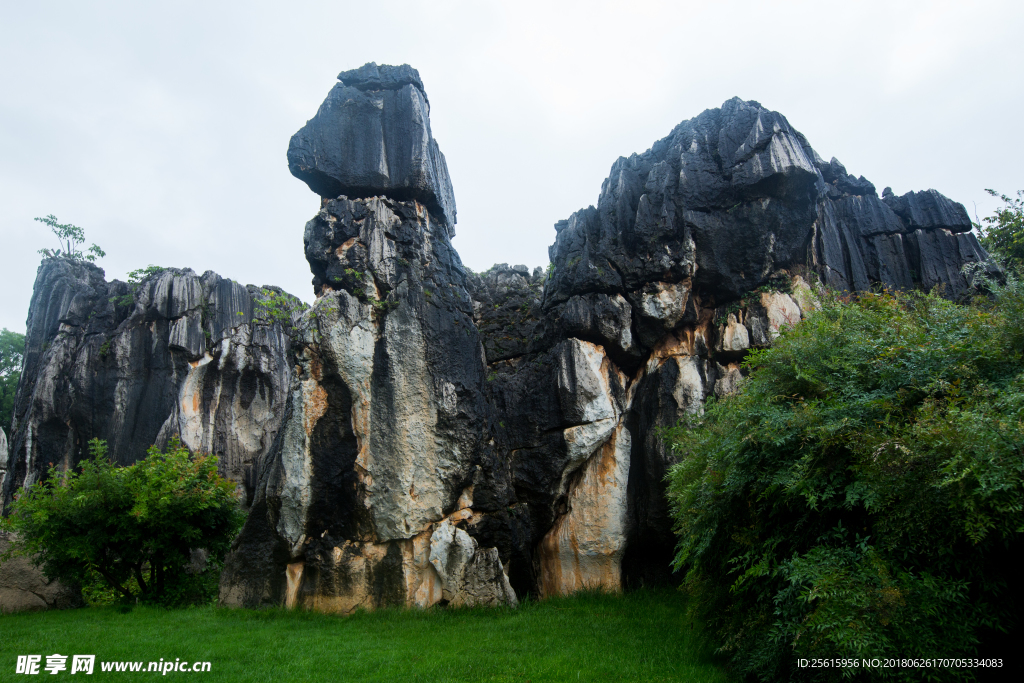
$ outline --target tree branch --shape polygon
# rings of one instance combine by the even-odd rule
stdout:
[[[111,586],[120,592],[126,600],[130,600],[132,597],[131,593],[128,591],[111,577],[110,574],[101,567],[97,566],[95,567],[98,572],[107,582]]]

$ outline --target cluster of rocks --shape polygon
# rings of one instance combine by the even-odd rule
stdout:
[[[241,286],[213,275],[166,269],[137,284],[107,283],[93,265],[47,259],[37,275],[10,455],[0,460],[3,497],[43,476],[44,461],[74,467],[91,437],[106,438],[119,463],[137,460],[148,445],[179,436],[190,449],[219,454],[223,473],[237,482],[251,511],[222,573],[221,603],[235,606],[283,605],[343,613],[386,605],[513,605],[525,593],[547,596],[593,587],[613,590],[671,579],[672,533],[663,480],[674,459],[660,431],[738,387],[743,357],[813,311],[819,286],[845,290],[939,288],[952,298],[971,290],[962,266],[986,261],[963,207],[932,190],[896,197],[820,158],[783,116],[737,98],[683,123],[645,153],[616,161],[596,203],[557,223],[549,270],[501,264],[479,275],[464,268],[453,246],[455,204],[446,164],[430,132],[428,99],[414,68],[370,65],[343,73],[316,115],[290,140],[288,167],[321,197],[321,209],[305,227],[304,243],[317,301],[307,310],[278,289]]]
[[[107,440],[110,457],[122,466],[142,458],[150,445],[165,446],[175,435],[194,452],[218,453],[222,474],[235,481],[249,502],[255,489],[257,461],[267,453],[281,424],[284,400],[293,370],[287,359],[291,321],[299,316],[304,304],[276,287],[243,286],[210,272],[200,276],[187,269],[161,269],[139,282],[105,282],[103,270],[87,262],[59,259],[45,259],[39,268],[28,316],[23,370],[16,395],[12,438],[7,456],[0,458],[0,493],[6,508],[16,489],[37,482],[51,464],[71,469],[86,455],[91,438]]]

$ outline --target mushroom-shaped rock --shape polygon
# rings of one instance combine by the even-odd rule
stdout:
[[[287,155],[290,172],[322,197],[331,199],[343,195],[352,199],[383,195],[399,201],[415,200],[425,205],[432,215],[444,222],[452,235],[456,217],[456,205],[445,159],[431,133],[429,118],[429,103],[417,70],[407,65],[393,66],[370,63],[358,69],[343,72],[314,117],[292,136]]]

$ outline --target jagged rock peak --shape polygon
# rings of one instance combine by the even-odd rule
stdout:
[[[398,66],[384,65],[379,66],[373,61],[358,68],[341,72],[338,76],[338,80],[344,84],[364,91],[391,90],[397,90],[406,85],[413,85],[426,95],[422,81],[417,70],[406,64]]]
[[[429,103],[418,72],[408,65],[379,65],[371,62],[357,69],[342,72],[316,114],[291,139],[287,155],[290,172],[326,200],[344,196],[351,199],[383,196],[400,201],[415,200],[425,205],[433,218],[446,226],[449,236],[453,236],[456,219],[456,205],[445,158],[432,136],[429,119]]]
[[[721,303],[737,299],[796,268],[810,268],[828,285],[840,291],[867,291],[877,284],[892,289],[941,287],[951,299],[966,294],[970,285],[960,271],[964,263],[984,261],[987,256],[971,231],[965,207],[932,190],[895,197],[888,189],[880,199],[871,181],[851,175],[835,157],[826,163],[785,117],[754,102],[734,98],[681,123],[644,153],[617,159],[602,187],[597,206],[583,209],[555,225],[555,244],[549,248],[553,274],[545,289],[545,307],[559,306],[574,296],[596,293],[629,295],[656,283],[684,283]]]

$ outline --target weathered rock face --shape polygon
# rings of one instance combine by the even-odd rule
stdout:
[[[415,200],[427,206],[436,221],[444,222],[452,237],[456,220],[456,206],[445,159],[431,134],[429,120],[429,103],[417,71],[407,65],[395,66],[370,64],[338,75],[339,82],[330,92],[314,118],[292,137],[288,151],[288,163],[292,174],[306,182],[312,190],[327,199],[343,195],[353,198],[364,198],[382,194],[397,200]]]
[[[879,198],[869,180],[852,176],[835,158],[826,164],[784,117],[737,98],[680,125],[645,153],[617,160],[596,204],[557,224],[549,277],[543,282],[527,277],[527,268],[499,266],[471,281],[475,310],[489,365],[488,395],[495,417],[495,442],[499,455],[511,463],[517,502],[530,512],[533,573],[519,580],[547,595],[593,586],[612,588],[668,579],[674,542],[663,480],[674,459],[659,431],[700,410],[708,397],[730,394],[742,380],[739,362],[751,348],[763,347],[815,308],[814,280],[844,291],[867,290],[876,285],[897,289],[940,287],[946,296],[959,297],[970,289],[961,267],[988,258],[972,234],[965,209],[934,191]]]
[[[221,602],[235,605],[288,604],[341,612],[398,603],[423,607],[445,600],[455,605],[516,602],[504,570],[512,552],[507,542],[499,547],[487,527],[507,527],[512,494],[510,472],[495,459],[488,435],[488,407],[484,398],[485,364],[462,266],[443,225],[419,202],[340,198],[328,201],[306,228],[305,245],[319,299],[298,325],[297,372],[293,377],[286,419],[261,481],[253,510],[223,576]]]
[[[306,226],[304,241],[317,301],[309,312],[286,307],[281,320],[267,313],[280,295],[188,271],[166,271],[147,280],[126,307],[117,303],[129,286],[105,281],[96,267],[59,260],[41,266],[33,301],[11,455],[0,463],[4,495],[40,476],[44,461],[73,466],[91,436],[107,437],[118,460],[131,463],[148,444],[178,434],[190,448],[221,453],[224,470],[244,487],[253,505],[222,573],[220,603],[235,606],[283,605],[343,613],[386,605],[514,605],[525,592],[551,595],[598,587],[612,590],[671,579],[673,534],[663,480],[674,459],[661,432],[702,409],[708,397],[732,394],[743,380],[742,358],[814,311],[821,285],[846,291],[937,286],[952,299],[970,291],[961,266],[986,259],[962,207],[932,190],[896,197],[851,174],[835,159],[825,163],[782,115],[736,98],[681,125],[643,154],[617,160],[596,204],[557,224],[549,270],[499,264],[481,275],[465,271],[451,244],[455,205],[443,158],[430,134],[426,95],[415,69],[372,65],[342,74],[315,118],[293,137],[289,152],[290,169],[322,197],[320,210]]]
[[[18,487],[30,485],[44,475],[50,463],[69,469],[87,455],[87,443],[92,438],[106,439],[113,460],[127,465],[143,457],[149,445],[164,446],[175,435],[190,449],[219,455],[221,473],[235,481],[250,501],[257,478],[258,461],[269,449],[281,424],[281,412],[293,370],[286,357],[291,315],[300,313],[300,302],[271,287],[245,287],[210,272],[198,277],[190,270],[167,269],[152,275],[133,288],[122,281],[106,282],[102,270],[88,263],[48,258],[39,266],[27,327],[24,367],[16,396],[14,426],[8,457],[0,460],[0,489],[5,507]]]
[[[837,160],[825,163],[783,116],[737,98],[681,124],[644,154],[618,159],[604,184],[597,205],[578,212],[556,225],[557,238],[550,252],[555,271],[546,295],[552,305],[587,292],[624,293],[658,282],[687,282],[694,292],[726,302],[767,283],[776,271],[805,265],[821,275],[829,286],[842,290],[867,290],[874,282],[894,288],[942,285],[954,297],[968,286],[957,264],[983,259],[984,253],[974,237],[965,209],[934,191],[878,198],[871,182],[849,175]]]
[[[82,606],[83,602],[80,591],[63,585],[59,581],[48,581],[40,570],[27,557],[15,557],[0,564],[0,613],[6,613],[37,610],[59,609]],[[14,540],[8,532],[0,532],[0,558],[6,553]]]

